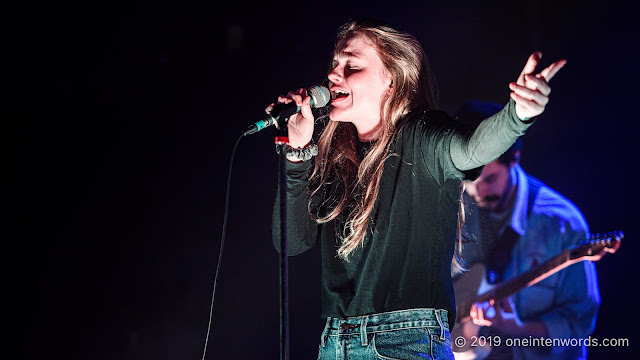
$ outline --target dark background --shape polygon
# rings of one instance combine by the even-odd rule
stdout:
[[[4,122],[5,200],[5,294],[11,301],[4,311],[19,322],[10,327],[19,358],[88,359],[201,359],[207,332],[210,303],[222,232],[226,187],[232,149],[242,130],[263,117],[263,109],[282,93],[324,81],[336,28],[352,16],[374,16],[397,24],[416,36],[424,46],[438,80],[441,108],[451,113],[467,99],[507,102],[510,82],[516,79],[531,52],[542,50],[544,67],[562,56],[569,62],[553,80],[551,103],[524,139],[522,166],[580,206],[593,232],[625,231],[621,250],[597,262],[602,302],[594,338],[629,338],[629,348],[590,348],[591,358],[626,357],[639,347],[637,304],[637,180],[638,43],[637,6],[615,1],[403,2],[270,2],[266,3],[160,2],[131,0],[127,2],[27,3],[6,13],[5,76],[11,81],[5,101],[10,112]],[[226,241],[206,359],[279,359],[279,301],[278,256],[271,243],[271,211],[277,175],[273,141],[273,127],[241,140],[233,164]],[[290,260],[291,359],[315,359],[323,322],[320,318],[319,253],[317,248]]]

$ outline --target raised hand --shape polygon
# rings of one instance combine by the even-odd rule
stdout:
[[[512,91],[510,96],[516,103],[516,112],[518,117],[522,120],[526,120],[542,114],[549,100],[549,96],[551,89],[548,83],[555,75],[566,63],[566,59],[561,59],[555,62],[543,70],[539,73],[534,75],[534,72],[543,54],[539,51],[532,54],[529,58],[516,82],[509,83],[509,87]]]

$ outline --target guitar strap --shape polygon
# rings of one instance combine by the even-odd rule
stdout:
[[[511,226],[507,226],[502,234],[498,237],[494,251],[488,256],[486,264],[487,274],[487,281],[493,283],[503,281],[504,271],[511,259],[511,254],[516,242],[519,238],[519,234],[514,231]],[[505,341],[508,334],[502,334],[492,328],[485,328],[480,332],[485,336],[500,336],[502,340],[500,346],[493,346],[490,353],[485,360],[507,360],[513,357],[512,349],[506,346]],[[529,188],[527,203],[527,218],[530,218],[533,206],[540,189],[545,184],[537,178],[527,175],[527,180]]]

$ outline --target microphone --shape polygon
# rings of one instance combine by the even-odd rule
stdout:
[[[301,107],[297,106],[295,102],[291,101],[289,104],[281,103],[276,104],[270,112],[264,119],[257,122],[252,125],[246,130],[243,132],[243,136],[253,134],[269,126],[273,125],[281,118],[288,118],[292,115],[301,111]],[[320,108],[325,106],[331,101],[331,94],[328,88],[322,85],[314,85],[307,89],[307,95],[311,97],[310,104],[311,108]]]

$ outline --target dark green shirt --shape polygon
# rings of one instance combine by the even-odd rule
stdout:
[[[347,263],[336,255],[340,245],[336,230],[341,231],[346,213],[331,222],[320,225],[310,218],[308,211],[308,177],[312,168],[312,161],[297,163],[287,162],[287,202],[288,252],[290,256],[300,254],[320,242],[322,261],[322,316],[339,318],[415,308],[432,308],[448,310],[449,324],[455,323],[455,302],[451,274],[451,264],[456,239],[459,190],[460,180],[472,180],[480,174],[481,166],[495,159],[510,147],[532,122],[521,122],[515,114],[514,104],[511,100],[505,109],[471,130],[463,127],[442,111],[413,110],[403,124],[391,149],[392,155],[385,162],[378,195],[369,223],[369,230],[362,246],[352,252]],[[276,249],[280,250],[279,212],[279,199],[276,195],[273,218],[273,239]],[[334,189],[329,188],[325,196],[332,196]]]

